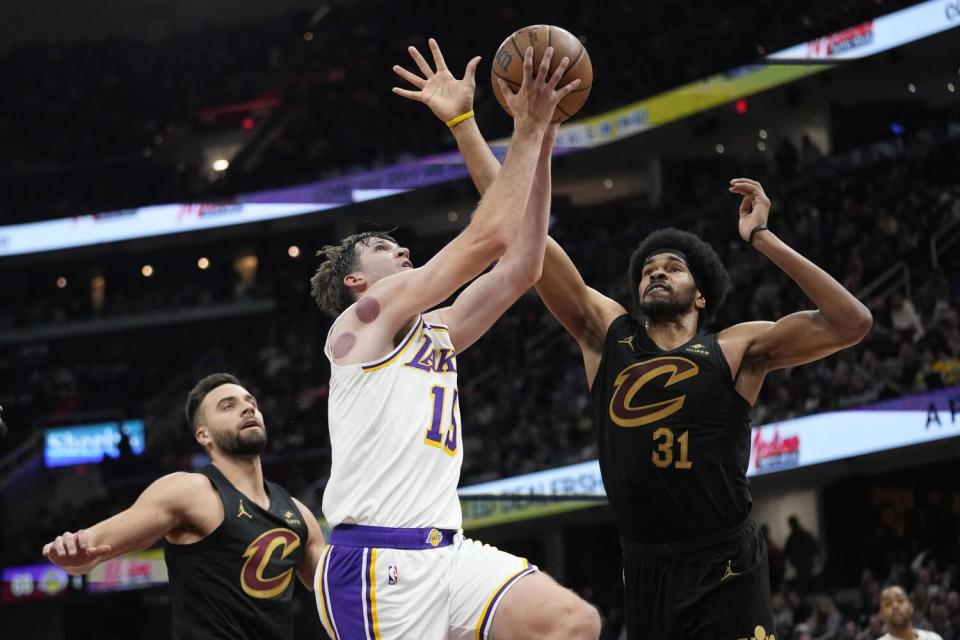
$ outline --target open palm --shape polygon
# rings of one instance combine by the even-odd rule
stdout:
[[[416,91],[395,87],[391,90],[399,96],[423,103],[440,119],[446,122],[472,110],[475,90],[475,72],[481,57],[475,57],[468,63],[462,79],[457,79],[448,69],[436,40],[430,38],[429,43],[436,69],[432,69],[425,59],[414,46],[408,47],[408,51],[422,74],[418,75],[398,65],[392,67],[395,73],[418,89]]]

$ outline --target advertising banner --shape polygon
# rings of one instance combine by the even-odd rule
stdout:
[[[960,436],[960,386],[868,405],[854,410],[830,412],[754,427],[751,433],[751,452],[747,476],[753,477],[951,438]],[[462,501],[465,528],[476,528],[585,508],[597,504],[596,497],[605,496],[598,460],[459,488],[459,494],[468,498]],[[543,495],[555,498],[583,496],[584,502],[544,499]],[[476,500],[469,497],[500,495],[504,498]]]
[[[118,447],[122,433],[127,435],[133,455],[141,455],[145,447],[145,432],[143,420],[126,420],[121,422],[112,422],[51,428],[44,431],[44,460],[47,468],[99,462],[105,457],[116,458],[121,454]]]
[[[90,572],[87,577],[87,590],[92,593],[147,588],[163,585],[168,582],[168,575],[162,548],[143,551],[127,554],[101,563]]]
[[[68,589],[77,590],[82,588],[83,580],[80,576],[71,577],[66,571],[50,563],[4,568],[0,574],[2,581],[2,591],[0,591],[0,602],[9,603],[62,596]]]
[[[224,202],[166,204],[34,223],[0,226],[0,257],[18,255],[256,222],[320,212],[466,177],[467,171],[459,152],[447,152],[386,167],[296,186],[243,194]],[[774,53],[754,64],[742,66],[662,93],[597,116],[563,125],[558,133],[555,155],[609,143],[823,71],[828,63],[869,56],[960,26],[960,0],[928,0],[928,1]],[[501,159],[507,139],[490,143]]]

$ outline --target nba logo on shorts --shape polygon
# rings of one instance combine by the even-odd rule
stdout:
[[[433,547],[437,547],[441,543],[442,539],[442,534],[436,529],[431,529],[428,535],[427,542]]]
[[[398,570],[396,565],[388,565],[388,585],[396,585],[398,582]]]

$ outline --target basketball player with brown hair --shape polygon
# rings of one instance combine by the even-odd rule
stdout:
[[[660,229],[643,240],[630,259],[628,270],[636,313],[588,286],[562,248],[548,237],[542,275],[536,287],[546,306],[579,344],[595,408],[601,470],[609,501],[620,531],[623,552],[628,637],[639,640],[771,639],[773,627],[765,543],[750,515],[752,503],[746,476],[750,450],[750,412],[768,372],[815,361],[860,342],[873,323],[869,310],[831,276],[788,246],[767,225],[771,203],[757,181],[735,178],[728,189],[741,197],[738,224],[740,237],[776,265],[799,286],[818,309],[798,312],[774,321],[745,322],[714,333],[706,329],[730,287],[726,271],[712,247],[692,234],[675,229]],[[471,119],[452,129],[478,191],[485,193],[501,168]],[[474,85],[472,77],[459,80],[448,74],[421,88],[421,99],[438,117],[472,108]]]
[[[549,73],[550,50],[535,72],[531,48],[525,55],[523,82],[516,93],[505,88],[514,118],[514,132],[502,171],[485,194],[466,228],[422,266],[414,269],[409,251],[384,233],[356,234],[320,251],[325,258],[312,280],[312,290],[319,307],[335,318],[324,348],[331,365],[328,415],[332,450],[331,474],[323,498],[323,512],[333,529],[317,572],[316,605],[327,632],[340,640],[479,640],[596,639],[600,631],[599,615],[587,603],[520,558],[464,537],[457,487],[464,454],[458,388],[458,355],[471,346],[539,277],[546,237],[551,187],[550,160],[555,131],[548,123],[557,103],[578,85],[557,86],[568,61],[564,58],[557,73]],[[449,72],[433,40],[434,70],[412,46],[411,53],[425,78]],[[450,116],[451,126],[471,116],[463,113]],[[450,305],[436,308],[469,282]],[[480,276],[495,259],[497,266]]]
[[[196,440],[211,457],[212,463],[194,473],[179,472],[162,477],[149,486],[130,508],[89,528],[63,534],[43,547],[43,556],[75,575],[88,573],[99,563],[122,554],[149,548],[162,540],[168,572],[173,618],[173,637],[178,640],[287,640],[293,636],[293,573],[311,590],[314,572],[325,544],[319,525],[310,510],[281,487],[264,479],[259,456],[267,444],[267,431],[255,398],[233,375],[218,373],[201,379],[187,397],[186,418]]]

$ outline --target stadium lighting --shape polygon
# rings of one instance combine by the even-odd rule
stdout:
[[[612,189],[614,185],[614,181],[610,178],[607,178],[603,180],[603,187],[609,190]]]
[[[221,172],[226,170],[230,164],[228,160],[224,158],[220,158],[213,161],[210,167],[215,171]]]
[[[144,264],[141,270],[142,275],[147,278],[151,277],[154,273],[154,268],[149,264]]]
[[[68,282],[66,278],[62,276],[61,276],[57,278],[56,282],[56,286],[61,289],[65,288],[67,286]]]
[[[198,269],[205,270],[210,266],[210,261],[205,257],[200,257],[197,262]]]
[[[768,133],[766,129],[760,129],[758,134],[759,136],[762,140],[766,140],[768,137]]]
[[[300,248],[296,245],[291,245],[288,249],[287,253],[291,258],[295,258],[299,257],[300,253]]]
[[[725,152],[725,148],[723,144],[718,143],[715,147],[716,153],[718,154],[722,154]]]
[[[955,84],[951,82],[947,84],[947,88],[949,92],[954,93],[956,90]]]
[[[766,150],[766,146],[765,142],[761,141],[758,141],[757,145],[757,149],[761,152],[763,152]]]
[[[459,219],[459,215],[457,211],[450,211],[447,215],[448,220],[451,222],[455,222]]]
[[[907,88],[908,90],[911,94],[916,93],[917,87],[916,89],[916,85],[913,83],[909,83]]]

